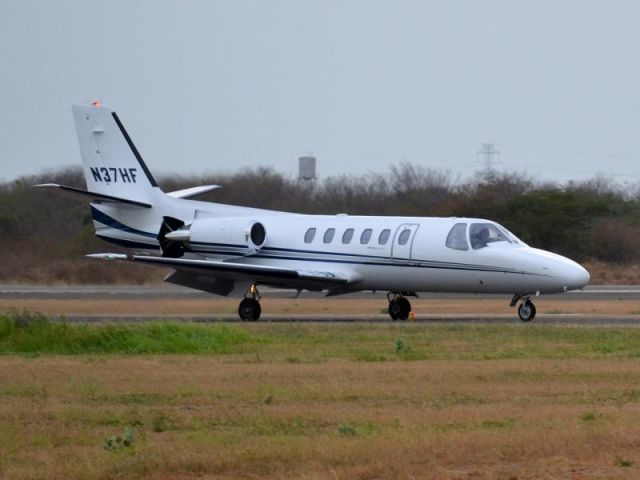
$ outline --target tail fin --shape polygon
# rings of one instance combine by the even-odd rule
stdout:
[[[74,105],[72,108],[88,190],[103,195],[127,199],[138,202],[150,203],[154,189],[158,186],[117,115],[111,108],[95,102],[92,106]]]

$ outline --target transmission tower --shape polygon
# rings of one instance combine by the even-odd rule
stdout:
[[[496,165],[500,163],[500,153],[495,147],[494,143],[483,143],[481,147],[477,152],[477,160],[482,163],[487,171],[493,171]]]

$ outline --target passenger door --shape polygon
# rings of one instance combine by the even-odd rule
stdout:
[[[419,227],[419,224],[413,224],[407,223],[399,226],[394,234],[391,252],[391,256],[394,262],[401,263],[410,263],[412,258],[412,251],[415,235]]]

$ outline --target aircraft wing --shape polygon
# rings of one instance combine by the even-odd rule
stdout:
[[[185,281],[179,283],[198,288],[193,285],[188,285],[187,282],[195,283],[200,281],[197,277],[209,277],[221,280],[258,283],[289,288],[301,288],[313,290],[332,289],[344,286],[350,282],[347,277],[338,273],[326,271],[302,270],[264,265],[221,261],[217,260],[206,260],[190,259],[108,253],[86,255],[86,257],[107,260],[128,261],[171,268],[175,269]],[[207,289],[205,290],[224,295],[229,294],[213,290]]]

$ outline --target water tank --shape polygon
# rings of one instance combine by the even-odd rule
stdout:
[[[299,180],[316,180],[316,158],[313,156],[303,156],[299,158]]]

